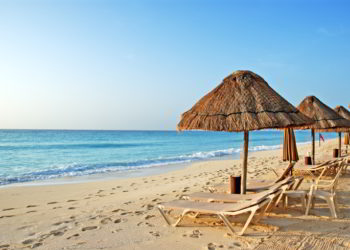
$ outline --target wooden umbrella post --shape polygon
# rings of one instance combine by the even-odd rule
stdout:
[[[311,129],[312,137],[312,164],[315,165],[315,130],[313,129]]]
[[[341,132],[338,133],[339,137],[339,148],[338,157],[341,157]]]
[[[244,154],[242,170],[241,187],[241,194],[246,194],[246,190],[247,176],[247,165],[248,151],[249,137],[249,133],[248,131],[244,131]]]

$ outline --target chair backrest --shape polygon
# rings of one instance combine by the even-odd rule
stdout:
[[[288,166],[283,172],[279,178],[275,180],[275,183],[277,183],[285,179],[292,170],[296,162],[290,162]]]
[[[318,168],[324,166],[334,163],[336,160],[329,160],[319,165],[316,166],[314,166]]]
[[[339,178],[342,173],[343,168],[346,166],[346,160],[344,159],[342,160],[337,162],[329,166],[328,168],[335,167],[334,165],[339,165],[336,168],[336,173],[335,177],[331,180],[330,179],[329,187],[332,193],[334,193],[336,189],[338,182]],[[316,181],[316,184],[318,184],[319,180],[319,178],[317,183]],[[325,168],[322,173],[326,170]]]
[[[331,161],[331,163],[323,167],[323,169],[318,177],[315,182],[316,186],[319,182],[325,175],[326,177],[326,174],[328,171],[333,169],[337,167],[338,165],[339,167],[339,162],[337,161]]]

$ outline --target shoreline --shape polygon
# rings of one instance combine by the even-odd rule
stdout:
[[[23,182],[18,182],[2,185],[0,185],[0,189],[6,188],[28,186],[37,186],[58,185],[75,184],[80,183],[93,182],[113,180],[124,179],[139,177],[144,177],[166,173],[185,168],[190,166],[195,163],[215,161],[236,160],[240,158],[241,152],[237,153],[236,152],[231,155],[219,156],[214,157],[203,160],[196,160],[185,163],[176,163],[156,166],[152,166],[143,168],[138,168],[131,170],[118,171],[114,171],[102,173],[97,173],[89,175],[66,176],[49,179],[36,180]],[[279,150],[284,146],[282,145],[270,145],[268,146],[263,145],[259,146],[254,147],[260,147],[263,149],[249,151],[250,155],[255,153],[268,151]],[[297,146],[302,146],[311,143],[311,140],[310,141],[297,143]],[[333,139],[329,139],[324,141],[326,142],[329,140],[335,140]],[[269,147],[268,149],[264,149],[264,147]]]
[[[180,198],[183,195],[200,191],[208,191],[208,187],[227,181],[229,175],[240,173],[242,161],[241,154],[239,159],[219,160],[192,163],[185,167],[170,172],[149,176],[59,185],[33,186],[19,186],[0,189],[0,249],[21,249],[25,248],[52,249],[161,249],[168,248],[170,241],[173,249],[210,249],[213,244],[223,249],[238,248],[252,249],[261,245],[273,243],[276,247],[283,248],[298,242],[312,240],[316,237],[322,242],[338,247],[338,243],[350,248],[350,237],[345,233],[350,227],[350,213],[345,205],[341,205],[341,218],[334,220],[329,220],[329,209],[314,209],[311,216],[304,216],[299,205],[292,206],[286,210],[278,208],[271,213],[270,217],[264,217],[262,224],[249,226],[246,236],[243,237],[229,234],[225,226],[216,221],[199,219],[195,221],[189,219],[184,221],[184,225],[176,228],[168,227],[156,208],[158,204]],[[271,170],[287,164],[281,160],[282,150],[261,151],[250,153],[248,160],[248,179],[259,179],[270,180],[276,178]],[[332,148],[337,147],[337,139],[331,139],[316,148],[317,157],[331,154]],[[342,204],[349,204],[350,196],[343,190],[349,190],[350,180],[344,177],[340,184]],[[310,150],[310,144],[298,147],[300,159]],[[326,241],[329,233],[335,234],[339,241]],[[241,224],[234,224],[234,228],[241,229]]]

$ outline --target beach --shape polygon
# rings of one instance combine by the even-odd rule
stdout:
[[[184,168],[170,172],[142,177],[57,185],[52,185],[5,187],[0,189],[0,249],[19,249],[26,248],[49,249],[198,249],[266,249],[271,247],[281,249],[309,249],[312,245],[313,249],[348,249],[350,245],[350,225],[349,212],[350,196],[349,192],[350,182],[346,174],[340,179],[339,189],[340,219],[332,219],[325,203],[313,210],[310,216],[304,216],[299,203],[286,209],[276,208],[258,224],[249,226],[245,236],[232,235],[218,219],[187,219],[177,228],[167,226],[156,207],[160,203],[177,199],[186,194],[198,191],[207,191],[208,187],[227,181],[229,175],[240,173],[241,159],[236,160],[216,160],[193,163]],[[248,179],[262,179],[267,180],[277,178],[271,169],[278,169],[288,164],[281,160],[282,149],[250,153],[248,161]],[[332,154],[332,149],[337,147],[337,139],[327,141],[316,149],[317,157]],[[298,147],[301,161],[310,149],[310,145],[306,144]],[[306,180],[301,188],[306,188],[309,184]],[[240,229],[242,225],[238,224],[234,227]]]

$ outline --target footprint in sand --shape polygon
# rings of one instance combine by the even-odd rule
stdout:
[[[36,240],[34,239],[29,239],[25,240],[21,242],[23,245],[27,245],[32,243]]]
[[[27,205],[26,208],[33,208],[39,206],[37,205]]]
[[[88,227],[84,227],[80,230],[85,231],[98,229],[98,226],[86,226]]]
[[[70,240],[68,239],[76,238],[80,236],[77,232],[76,234],[74,234],[66,238],[66,239]]]
[[[142,211],[134,211],[134,214],[138,216],[141,215],[142,215],[146,212]]]
[[[68,200],[65,202],[74,202],[78,200],[76,200],[70,199],[72,200]]]
[[[0,216],[0,219],[5,218],[9,218],[15,216],[13,215],[3,215],[5,216]]]
[[[30,210],[32,211],[28,211],[25,213],[34,213],[38,211],[35,210]]]
[[[52,202],[48,202],[47,205],[57,204],[59,202],[54,201]]]
[[[50,231],[49,235],[50,234],[51,235],[58,236],[62,236],[65,232],[66,230],[67,232],[67,226],[63,226],[63,227]]]
[[[30,248],[33,248],[31,249],[36,248],[42,245],[42,243],[41,242],[37,242],[33,244],[33,246],[32,244]]]
[[[123,209],[116,209],[111,212],[116,213],[122,211],[126,211]]]
[[[17,230],[22,230],[32,227],[31,225],[26,225],[28,226],[22,226],[16,229]]]
[[[115,222],[117,224],[122,222],[122,219],[118,218],[119,219],[114,220],[114,224]]]
[[[1,211],[8,211],[16,209],[14,208],[6,208]]]
[[[149,233],[154,236],[156,237],[160,237],[160,233],[157,231],[153,232],[155,231],[150,231]]]
[[[57,226],[63,224],[65,222],[60,222],[62,221],[51,224],[54,226]]]
[[[107,217],[109,218],[105,218],[100,221],[101,224],[107,224],[112,221],[111,218]]]
[[[72,210],[77,209],[74,207],[70,207],[67,209]]]
[[[213,250],[214,250],[218,248],[222,248],[225,247],[221,244],[212,243],[208,243],[207,247],[204,249]]]
[[[156,216],[154,215],[148,215],[143,218],[146,220],[150,219]]]
[[[154,207],[155,206],[151,204],[147,204],[147,210],[152,210]]]
[[[56,206],[58,207],[54,207],[51,209],[58,209],[63,207],[60,206]]]

